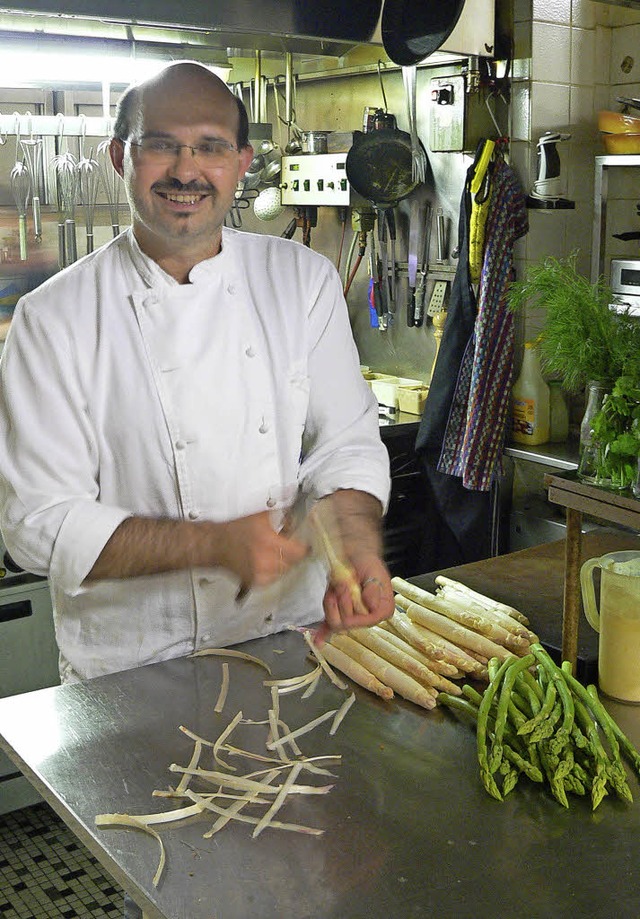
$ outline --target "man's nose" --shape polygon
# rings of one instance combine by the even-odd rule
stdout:
[[[200,168],[192,147],[188,145],[181,145],[177,150],[174,159],[169,167],[171,174],[182,181],[186,175],[191,177],[200,173]]]

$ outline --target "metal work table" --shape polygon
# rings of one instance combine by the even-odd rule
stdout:
[[[582,533],[582,519],[584,513],[640,532],[640,501],[636,498],[582,482],[572,474],[558,475],[547,474],[544,480],[548,488],[548,499],[566,509],[566,543],[564,577],[562,642],[563,658],[575,664],[577,651],[581,599],[580,580]]]
[[[324,724],[298,741],[305,754],[342,754],[331,793],[288,802],[279,817],[325,829],[324,836],[314,837],[268,829],[254,840],[249,825],[231,824],[210,840],[201,838],[213,819],[202,817],[160,829],[167,851],[167,868],[157,890],[150,884],[158,859],[157,841],[133,829],[97,829],[93,817],[102,812],[146,813],[171,807],[168,801],[151,797],[152,790],[177,783],[169,763],[187,763],[193,744],[177,727],[182,724],[213,741],[240,708],[246,718],[263,718],[270,702],[263,671],[251,663],[230,660],[230,693],[222,715],[212,711],[220,690],[223,658],[211,657],[170,661],[77,684],[48,689],[0,700],[0,743],[71,829],[152,919],[414,919],[446,915],[462,919],[525,915],[530,919],[611,919],[638,919],[637,863],[640,857],[640,807],[606,798],[594,815],[587,800],[574,798],[566,811],[543,790],[524,780],[504,803],[497,802],[485,793],[478,778],[474,730],[443,708],[428,713],[400,699],[386,703],[356,687],[356,702],[333,738]],[[301,636],[287,633],[244,644],[243,648],[261,657],[280,678],[300,674],[309,667]],[[294,694],[281,696],[281,716],[292,728],[341,703],[343,695],[326,680],[307,701]],[[539,549],[518,552],[519,600],[535,597],[545,556]],[[472,567],[485,586],[499,588],[501,599],[510,599],[514,582],[501,576],[512,555],[452,570],[461,574]],[[609,708],[633,742],[640,745],[640,708],[611,703]],[[631,777],[633,794],[640,802],[640,783]],[[550,580],[557,579],[553,565],[544,566]],[[526,558],[534,560],[527,577]]]

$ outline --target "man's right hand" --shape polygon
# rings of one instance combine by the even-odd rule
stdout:
[[[219,564],[236,574],[244,589],[266,586],[277,580],[309,554],[309,547],[299,540],[275,531],[272,525],[270,512],[265,511],[246,517],[220,524],[221,534],[218,551],[219,557]]]
[[[253,515],[226,522],[196,521],[134,517],[126,518],[111,535],[87,577],[88,581],[112,578],[124,578],[199,567],[210,568],[222,567],[238,576],[243,589],[270,585],[309,554],[309,547],[298,539],[278,532],[273,528],[271,511],[264,511]]]

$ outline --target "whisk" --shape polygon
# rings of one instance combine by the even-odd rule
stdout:
[[[77,164],[78,186],[84,213],[86,234],[86,251],[88,255],[94,248],[94,216],[100,180],[100,165],[92,156],[92,149],[87,157],[83,156]]]
[[[42,238],[42,228],[40,198],[38,192],[38,179],[40,172],[40,168],[42,145],[42,137],[32,137],[21,140],[21,146],[23,151],[25,163],[29,172],[31,184],[31,199],[33,216],[34,236],[37,242],[40,242]]]
[[[19,242],[20,258],[23,262],[27,260],[27,232],[26,217],[27,209],[31,187],[31,181],[28,168],[23,161],[17,161],[11,171],[10,176],[11,188],[18,214],[19,222]]]
[[[112,232],[114,237],[118,236],[120,231],[119,220],[120,189],[122,180],[113,167],[109,154],[110,140],[108,139],[103,141],[98,145],[97,154],[102,182],[107,199],[112,227]]]
[[[59,214],[65,222],[58,224],[59,244],[59,250],[62,257],[61,261],[64,266],[72,264],[77,258],[77,252],[75,222],[75,209],[77,197],[77,162],[73,154],[68,152],[57,155],[53,161],[57,187]]]

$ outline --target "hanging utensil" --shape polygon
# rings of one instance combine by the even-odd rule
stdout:
[[[20,258],[23,262],[27,260],[27,233],[26,216],[31,187],[31,182],[29,172],[24,162],[16,162],[10,174],[10,178],[11,188],[15,204],[18,212],[19,226],[19,242]]]
[[[347,178],[355,191],[376,206],[384,208],[395,207],[399,201],[410,195],[419,184],[413,177],[412,168],[411,138],[405,131],[383,128],[366,134],[359,131],[353,132],[353,144],[347,155],[346,164]]]
[[[87,254],[94,251],[94,217],[100,180],[100,165],[92,156],[92,150],[88,157],[84,157],[77,163],[78,186],[84,214],[86,234],[86,250]]]
[[[11,189],[18,215],[19,227],[19,242],[20,260],[27,261],[27,239],[26,216],[31,186],[29,171],[21,154],[20,133],[20,113],[14,112],[16,142],[15,155],[15,163],[10,174],[10,181]]]
[[[382,12],[381,27],[383,46],[390,59],[396,64],[402,66],[410,66],[419,63],[439,49],[453,31],[464,8],[465,0],[440,0],[436,3],[416,3],[411,0],[385,0]]]
[[[81,115],[82,126],[81,131],[80,156],[76,166],[76,192],[83,209],[85,221],[86,247],[87,255],[94,250],[94,216],[100,177],[100,168],[98,163],[93,157],[93,148],[89,148],[89,156],[85,154],[86,142],[86,117]]]
[[[21,147],[23,152],[25,163],[29,172],[31,185],[31,200],[33,217],[34,235],[36,242],[41,242],[42,238],[41,204],[38,192],[42,161],[42,137],[34,137],[29,121],[29,138],[21,140]],[[31,113],[26,113],[30,117]]]
[[[107,200],[111,221],[113,238],[117,237],[120,233],[119,218],[120,194],[122,179],[113,167],[110,157],[110,140],[106,139],[99,144],[97,150],[97,159],[99,163],[102,183]]]
[[[76,158],[68,150],[65,154],[60,154],[54,158],[54,164],[57,186],[63,219],[63,231],[64,263],[65,267],[76,261],[77,254],[75,212],[77,199],[78,179]]]
[[[421,183],[425,181],[427,165],[426,154],[418,136],[417,125],[417,69],[415,65],[402,68],[403,79],[411,144],[412,164],[412,176],[415,181]]]

